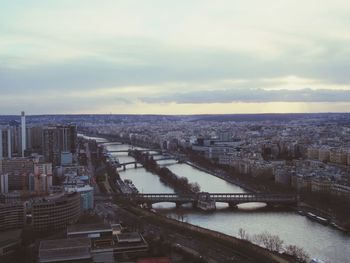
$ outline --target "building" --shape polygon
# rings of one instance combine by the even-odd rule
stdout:
[[[85,211],[90,210],[94,208],[94,188],[89,185],[86,185],[81,187],[75,186],[69,187],[69,186],[64,189],[68,192],[76,192],[80,194],[81,198],[81,207],[83,211]]]
[[[9,231],[1,232],[0,239],[0,262],[2,262],[3,258],[5,262],[11,262],[13,261],[9,261],[9,257],[15,253],[20,246],[21,244],[21,230],[7,230]]]
[[[34,171],[34,163],[32,159],[28,158],[27,158],[17,157],[19,158],[4,159],[0,161],[0,174],[8,174],[8,189],[11,190],[24,190],[28,189],[28,184],[27,182],[29,174],[32,174]]]
[[[33,126],[31,127],[26,127],[26,155],[29,155],[34,153],[41,154],[42,154],[42,149],[43,139],[43,135],[42,137],[43,130],[42,126]]]
[[[12,192],[5,193],[1,193],[0,196],[0,203],[9,204],[15,203],[17,202],[21,202],[21,193],[17,191],[10,191]]]
[[[330,191],[331,191],[331,194],[337,196],[346,198],[350,200],[350,186],[348,186],[337,184],[332,184]]]
[[[6,173],[2,173],[4,174],[0,174],[0,193],[4,193],[4,194],[8,193],[9,188],[8,181],[8,174]]]
[[[34,201],[32,205],[32,222],[34,230],[38,232],[47,232],[65,229],[67,225],[76,223],[81,213],[81,198],[79,193],[73,192],[75,193],[68,193],[58,194],[44,198],[39,199]]]
[[[52,164],[50,163],[35,163],[34,166],[34,191],[37,193],[48,193],[50,189],[52,186]]]
[[[281,163],[283,164],[276,165],[273,169],[274,178],[276,183],[288,186],[292,185],[291,184],[291,176],[296,172],[290,167],[285,165],[285,163]]]
[[[75,225],[67,227],[67,239],[52,240],[46,241],[41,241],[39,249],[39,262],[43,263],[54,262],[73,262],[116,262],[115,256],[122,255],[128,255],[134,257],[148,251],[148,245],[141,234],[135,232],[129,233],[119,233],[114,234],[112,226],[103,224],[88,224],[84,225]]]
[[[61,125],[59,126],[48,126],[43,129],[43,154],[45,158],[45,161],[50,162],[55,166],[59,165],[61,162],[61,152],[68,152],[74,154],[76,153],[77,134],[76,125],[67,125],[63,126]]]
[[[27,146],[26,138],[26,134],[27,132],[26,130],[26,126],[25,113],[23,110],[21,113],[21,147],[22,157],[26,156],[25,155],[25,151]]]
[[[16,202],[12,203],[4,204],[0,203],[0,231],[2,231],[12,229],[18,229],[23,227],[25,216],[25,211],[23,203],[19,202]]]
[[[319,161],[325,162],[329,162],[330,160],[330,148],[326,147],[321,147],[319,150],[319,158],[318,156]]]
[[[323,193],[324,194],[329,194],[331,190],[331,186],[332,184],[329,180],[315,179],[311,181],[311,192]]]
[[[11,158],[12,156],[12,149],[11,134],[10,129],[9,127],[1,128],[0,126],[0,160],[2,160],[4,158]]]
[[[67,152],[63,151],[65,152],[61,152],[61,166],[72,165],[73,161],[73,154],[71,152]]]
[[[9,132],[11,139],[10,138],[11,144],[11,155],[14,157],[20,157],[22,156],[21,133],[21,127],[19,122],[14,120],[9,123]]]
[[[307,157],[310,159],[318,159],[319,157],[319,148],[316,146],[311,146],[313,147],[309,147],[307,150]]]
[[[81,225],[76,225],[68,226],[67,229],[67,238],[82,238],[86,237],[91,238],[103,238],[107,237],[111,238],[113,234],[113,230],[111,225],[101,224],[83,224]]]
[[[348,154],[347,151],[346,151],[342,149],[332,149],[330,152],[330,162],[332,163],[344,165],[347,165]]]
[[[116,243],[114,249],[114,253],[120,254],[125,253],[132,253],[146,251],[148,250],[148,245],[146,241],[144,239],[142,235],[136,232],[132,232],[128,233],[125,233],[117,234],[116,239],[115,238]]]
[[[2,160],[4,155],[4,154],[3,147],[4,149],[3,140],[3,136],[2,132],[3,134],[1,127],[0,129],[0,160]]]
[[[38,263],[52,263],[57,262],[61,263],[66,262],[93,262],[92,258],[91,247],[91,242],[90,238],[73,238],[69,239],[45,240],[40,242],[39,250]]]

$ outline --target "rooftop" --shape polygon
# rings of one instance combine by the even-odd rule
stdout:
[[[95,231],[112,231],[112,229],[110,225],[103,224],[99,223],[95,224],[84,224],[72,225],[67,227],[67,233],[88,232]]]
[[[49,240],[45,240],[40,242],[40,250],[59,250],[67,248],[72,248],[87,247],[91,246],[91,242],[89,238],[72,238],[70,239],[65,239]]]
[[[126,243],[137,242],[141,242],[143,241],[140,234],[136,232],[132,232],[134,233],[122,233],[117,235],[118,243]]]
[[[0,237],[0,247],[3,247],[16,242],[20,241],[21,237],[21,234],[22,230],[11,230],[9,231],[1,232]]]

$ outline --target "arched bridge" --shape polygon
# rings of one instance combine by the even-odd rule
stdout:
[[[154,152],[161,153],[164,152],[160,149],[147,149],[141,150],[137,149],[138,152],[146,153],[147,152]],[[126,149],[124,150],[108,150],[108,152],[113,153],[128,153],[133,151],[135,149]]]
[[[142,166],[140,167],[143,167],[142,164],[136,161],[129,161],[131,162],[119,163],[118,162],[118,167],[123,167],[124,172],[126,170],[126,166],[130,165],[134,165],[134,168],[138,168],[137,164],[138,166],[138,164]]]
[[[96,144],[106,146],[117,145],[123,145],[123,143],[121,142],[100,142]]]
[[[232,207],[234,207],[241,203],[260,202],[265,203],[268,205],[293,205],[297,203],[298,199],[297,195],[285,194],[276,194],[254,193],[195,193],[193,194],[130,194],[120,195],[118,196],[133,202],[139,204],[146,204],[150,206],[155,203],[168,202],[172,202],[177,204],[175,205],[179,205],[187,203],[191,203],[195,206],[197,206],[198,202],[203,200],[214,203],[218,202],[227,203]]]
[[[142,163],[141,163],[137,161],[130,161],[132,162],[118,163],[118,167],[123,167],[124,172],[126,170],[126,166],[133,164],[134,166],[134,168],[138,168],[140,166],[136,166],[139,164],[142,168],[143,167]],[[180,160],[175,156],[165,156],[157,159],[153,159],[157,162],[158,161],[175,160],[179,162]]]

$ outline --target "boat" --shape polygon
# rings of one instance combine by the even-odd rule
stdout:
[[[139,193],[138,189],[136,187],[130,179],[125,179],[124,182],[126,186],[130,189],[132,193]]]
[[[311,259],[310,263],[327,263],[324,261],[316,258],[312,258],[314,259]]]
[[[205,192],[201,192],[203,193],[199,193],[199,197],[197,203],[197,208],[198,208],[204,211],[214,211],[216,208],[216,203],[215,201],[211,199],[210,194]]]
[[[332,221],[331,226],[341,231],[346,232],[347,232],[347,229],[341,226],[340,226],[337,224],[333,222]]]
[[[296,212],[300,215],[305,216],[306,215],[305,211],[301,210],[299,210]]]
[[[322,224],[327,225],[329,222],[329,220],[325,218],[318,216],[310,212],[309,212],[305,215],[309,218],[313,220]]]

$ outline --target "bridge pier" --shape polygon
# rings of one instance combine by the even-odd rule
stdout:
[[[176,208],[180,208],[182,204],[177,202],[174,204],[176,204]]]
[[[152,209],[152,203],[150,203],[146,202],[148,203],[143,203],[142,206],[149,209]]]
[[[229,207],[232,209],[237,209],[237,204],[235,203],[228,203]]]
[[[123,165],[123,171],[126,171],[126,165]]]
[[[137,166],[137,163],[135,162],[134,167],[136,170]]]

